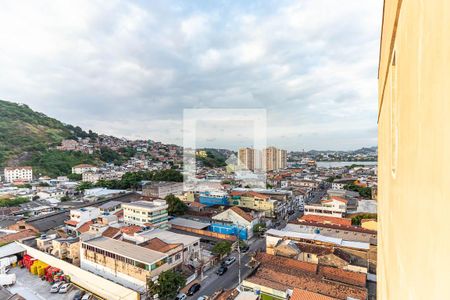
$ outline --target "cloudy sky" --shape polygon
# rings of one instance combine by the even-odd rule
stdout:
[[[267,109],[267,143],[291,150],[310,149],[349,149],[376,145],[377,66],[382,8],[382,0],[305,1],[112,1],[0,1],[0,99],[24,103],[59,120],[101,133],[130,138],[148,138],[182,145],[183,109],[199,108]],[[198,145],[233,148],[252,144],[251,138],[242,140],[248,122],[231,120],[214,126],[200,120]]]

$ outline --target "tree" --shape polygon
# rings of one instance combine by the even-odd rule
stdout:
[[[82,179],[82,174],[70,173],[72,174],[67,175],[67,177],[69,180],[76,181],[81,181]]]
[[[263,233],[266,227],[266,224],[264,223],[260,223],[256,224],[253,228],[253,232],[254,234],[258,234],[259,235]]]
[[[70,201],[70,197],[66,195],[60,198],[61,203],[62,202]]]
[[[82,182],[79,184],[78,185],[76,189],[78,191],[84,191],[85,189],[89,189],[93,187],[93,184],[90,182]]]
[[[231,242],[227,241],[221,241],[214,245],[214,246],[212,249],[212,253],[221,257],[231,252],[232,245]]]
[[[155,282],[150,279],[147,280],[147,289],[150,296],[158,295],[159,299],[164,300],[170,300],[175,298],[178,292],[178,290],[186,284],[186,280],[184,276],[180,273],[172,270],[168,270],[161,273],[158,277],[157,281]]]
[[[165,199],[168,205],[168,213],[171,215],[182,215],[186,212],[188,208],[186,204],[183,202],[177,197],[171,194],[170,194],[166,196]]]

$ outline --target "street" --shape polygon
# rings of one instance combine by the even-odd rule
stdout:
[[[238,255],[237,251],[233,251],[228,257],[232,256],[236,257],[236,261],[232,265],[228,267],[228,271],[221,276],[217,275],[216,272],[220,266],[218,265],[206,271],[204,276],[208,277],[201,282],[202,287],[196,294],[187,298],[188,299],[196,299],[203,295],[211,296],[213,293],[222,289],[230,289],[235,288],[238,284]],[[250,253],[254,252],[259,249],[259,250],[265,248],[265,238],[258,238],[249,245],[250,249],[247,253],[241,255],[241,281],[245,278],[251,273],[251,269],[245,265],[250,261]]]

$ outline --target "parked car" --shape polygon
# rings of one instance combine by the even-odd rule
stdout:
[[[58,293],[63,294],[68,292],[71,287],[71,284],[70,283],[66,283],[62,285],[59,290]]]
[[[185,300],[187,297],[187,295],[183,293],[179,293],[176,297],[175,300]]]
[[[249,250],[250,249],[249,246],[243,246],[245,247],[241,247],[241,249],[240,249],[242,253],[247,253]]]
[[[62,282],[57,282],[56,284],[55,282],[51,288],[50,292],[53,293],[58,293],[58,292],[63,284],[65,283]]]
[[[84,291],[79,290],[77,291],[76,291],[72,299],[75,300],[81,300],[85,293]]]
[[[198,297],[197,300],[208,300],[209,299],[208,296],[203,295],[203,296]]]
[[[190,296],[194,295],[196,292],[200,290],[201,286],[199,283],[196,283],[192,285],[189,289],[187,295]]]
[[[82,300],[90,300],[92,298],[92,294],[88,293],[86,293],[86,295],[85,293],[81,299]]]
[[[225,259],[225,264],[228,266],[232,264],[236,261],[236,257],[229,257],[226,261]]]
[[[219,268],[216,273],[217,274],[220,276],[224,274],[228,269],[226,266],[223,266],[219,267]]]

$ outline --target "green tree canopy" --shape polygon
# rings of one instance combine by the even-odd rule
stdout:
[[[171,215],[182,215],[186,212],[188,208],[186,204],[183,202],[177,197],[171,194],[165,197],[165,199],[168,205],[168,213]]]
[[[221,241],[214,245],[214,246],[212,249],[212,253],[219,256],[223,256],[226,255],[231,252],[232,248],[232,246],[231,242],[227,241]]]
[[[147,284],[147,288],[150,296],[158,295],[159,299],[164,300],[171,300],[175,298],[178,292],[178,290],[186,284],[186,280],[184,276],[180,273],[172,270],[168,270],[161,273],[158,277],[157,281],[155,282],[148,278]]]

